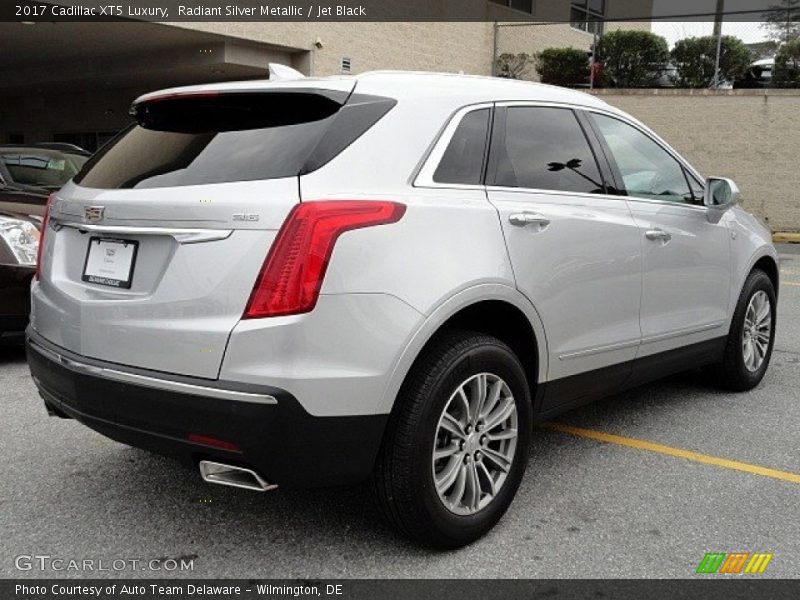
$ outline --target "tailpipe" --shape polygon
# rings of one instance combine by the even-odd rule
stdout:
[[[237,466],[204,460],[199,462],[199,468],[202,479],[207,482],[217,484],[258,491],[262,492],[276,489],[278,486],[269,482],[264,479],[256,472],[250,469]]]

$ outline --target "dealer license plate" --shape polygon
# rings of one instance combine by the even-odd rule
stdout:
[[[133,272],[138,248],[138,241],[94,237],[90,239],[82,277],[83,281],[95,284],[127,289],[131,288]]]

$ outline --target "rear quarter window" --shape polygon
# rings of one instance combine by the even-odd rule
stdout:
[[[490,112],[488,108],[474,110],[465,115],[458,126],[451,139],[433,176],[433,180],[438,183],[467,184],[482,184],[482,169],[487,142]]]

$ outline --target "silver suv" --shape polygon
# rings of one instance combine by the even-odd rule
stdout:
[[[440,548],[460,547],[487,532],[508,508],[525,472],[533,423],[600,397],[681,370],[704,366],[727,388],[744,391],[758,384],[768,367],[775,331],[778,260],[767,229],[736,204],[738,192],[731,180],[702,177],[659,137],[633,118],[592,96],[556,87],[497,79],[417,73],[377,72],[351,77],[231,83],[168,90],[140,97],[131,107],[135,123],[99,152],[50,202],[27,339],[31,372],[50,413],[76,419],[115,440],[181,458],[210,482],[260,490],[283,486],[327,486],[371,479],[387,518],[412,539]]]

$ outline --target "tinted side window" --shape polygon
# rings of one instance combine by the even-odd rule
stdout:
[[[566,191],[586,193],[604,193],[604,186],[594,155],[575,114],[569,109],[541,107],[511,107],[507,109],[504,139],[493,139],[490,163],[495,165],[494,185]]]
[[[597,114],[591,115],[605,139],[621,174],[628,195],[646,198],[692,203],[693,197],[682,165],[656,142],[639,130],[615,118]]]
[[[441,183],[472,184],[480,184],[489,123],[490,109],[478,109],[464,116],[454,134],[433,176],[433,181]]]

